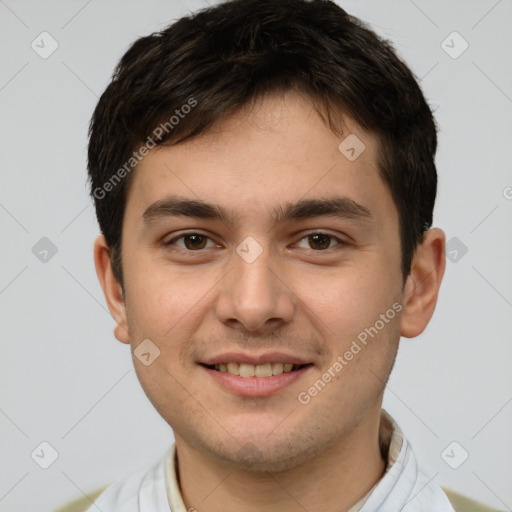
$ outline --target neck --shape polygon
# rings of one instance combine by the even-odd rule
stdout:
[[[305,462],[291,469],[280,472],[257,472],[238,468],[194,449],[176,434],[176,445],[178,456],[179,479],[183,500],[187,509],[208,512],[259,512],[263,510],[285,512],[301,510],[346,511],[368,493],[382,476],[386,465],[379,447],[380,410],[371,417],[366,416],[354,430]]]

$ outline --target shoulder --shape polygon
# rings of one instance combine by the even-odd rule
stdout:
[[[456,512],[501,512],[496,509],[491,508],[481,503],[471,499],[465,496],[447,488],[443,488],[443,490],[447,496],[449,500]]]
[[[85,512],[101,510],[103,512],[118,512],[122,508],[123,512],[134,512],[138,511],[138,500],[139,492],[144,476],[143,472],[137,472],[132,474],[125,478],[115,482],[67,504],[54,512]]]
[[[55,512],[85,512],[88,507],[103,493],[107,486],[105,486],[89,494],[78,499],[74,500],[55,510]]]
[[[484,505],[465,496],[447,488],[442,488],[456,512],[501,512],[496,509],[491,508]],[[92,503],[97,498],[108,488],[106,486],[88,495],[73,501],[56,510],[55,512],[85,512]]]
[[[170,512],[166,491],[165,480],[165,457],[150,467],[134,472],[123,478],[86,496],[69,503],[54,512],[95,512],[99,509],[103,512],[146,512],[154,510],[165,512]]]
[[[134,512],[138,511],[138,497],[143,474],[133,474],[126,478],[101,488],[69,503],[54,512],[89,512],[100,510],[103,512],[117,512],[122,507],[123,512]]]

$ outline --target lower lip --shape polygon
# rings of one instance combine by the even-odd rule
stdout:
[[[297,370],[269,377],[242,377],[230,374],[231,373],[217,371],[200,365],[213,379],[226,389],[235,394],[243,396],[258,397],[269,396],[274,394],[293,383],[305,375],[312,366],[306,366]]]

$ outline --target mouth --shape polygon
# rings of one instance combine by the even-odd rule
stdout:
[[[295,372],[311,365],[311,364],[301,364],[274,362],[272,363],[265,363],[256,365],[244,363],[230,362],[213,364],[210,365],[201,363],[202,366],[215,371],[245,378],[250,378],[254,377],[261,378],[267,378],[281,375],[284,373],[288,373]]]
[[[252,364],[245,362],[232,361],[226,362],[210,361],[211,364],[198,363],[212,380],[213,384],[232,394],[245,397],[265,397],[274,395],[303,377],[313,369],[313,363],[301,363],[279,362],[264,362],[258,361],[259,364]]]

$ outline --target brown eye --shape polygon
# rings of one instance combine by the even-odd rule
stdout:
[[[320,232],[316,232],[305,236],[300,240],[297,246],[306,249],[313,250],[317,252],[324,251],[339,246],[341,246],[337,248],[340,249],[347,244],[345,241],[327,233]]]
[[[201,249],[205,247],[207,238],[201,235],[196,234],[193,234],[189,235],[185,235],[184,238],[184,242],[187,249]]]
[[[175,245],[180,248],[191,251],[195,251],[203,249],[207,247],[208,242],[210,242],[210,247],[214,246],[213,242],[211,241],[209,237],[198,233],[189,233],[178,236],[163,245],[170,246]]]
[[[308,241],[311,248],[323,250],[329,248],[332,237],[326,234],[318,233],[319,234],[308,235]]]

